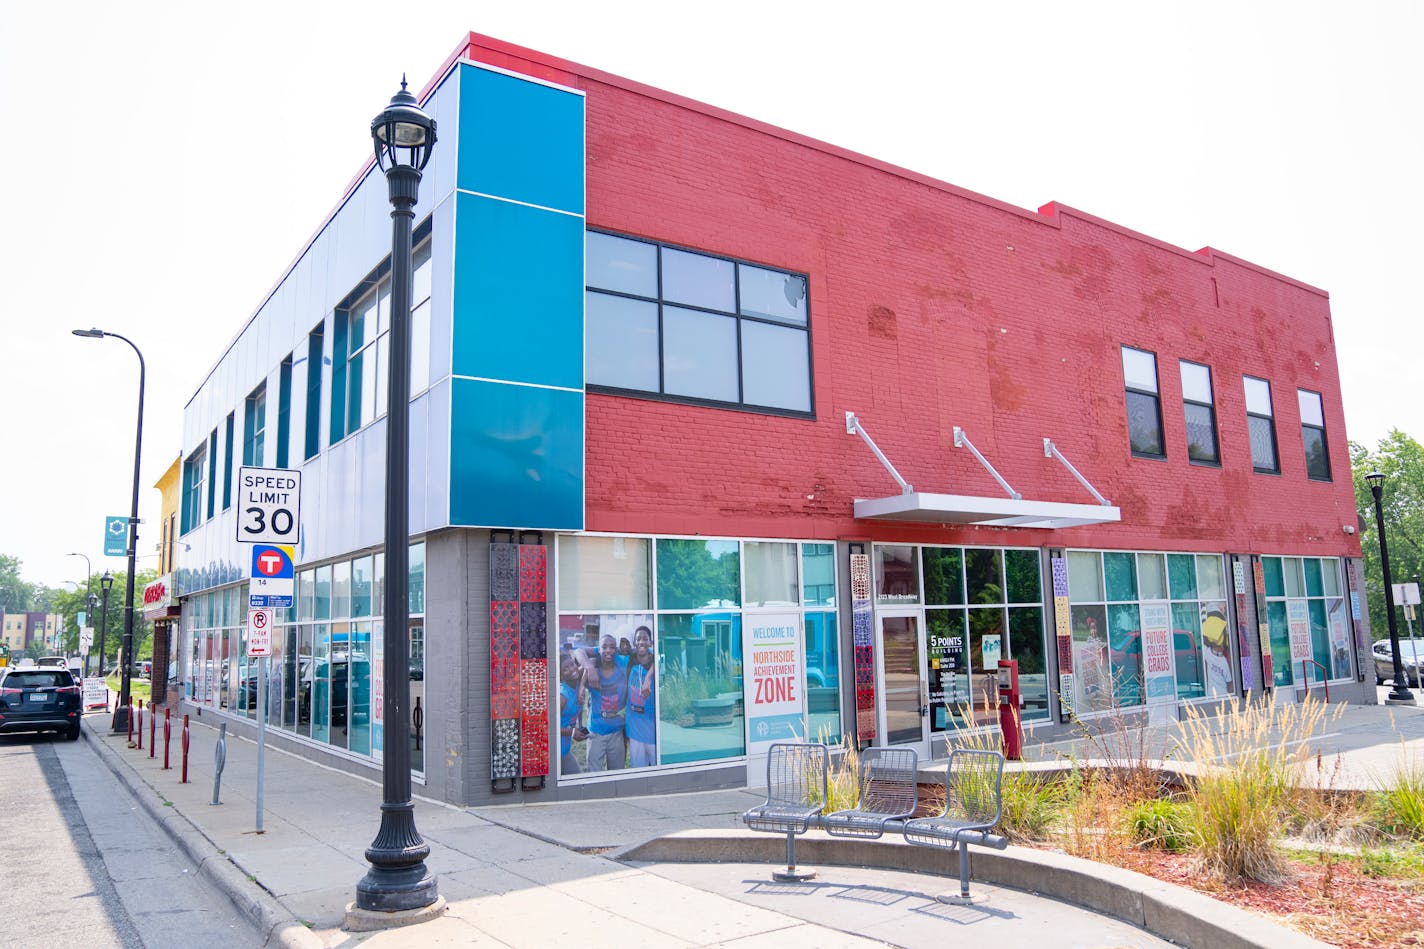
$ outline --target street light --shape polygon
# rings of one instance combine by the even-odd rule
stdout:
[[[408,452],[412,225],[420,180],[436,139],[436,122],[419,108],[403,77],[400,90],[370,125],[377,165],[386,174],[392,222],[390,347],[387,412],[384,629],[383,708],[383,799],[379,831],[364,854],[371,867],[357,885],[356,910],[385,913],[420,910],[439,901],[437,881],[424,862],[431,849],[416,829],[410,779],[408,633]]]
[[[107,627],[107,609],[109,597],[114,581],[111,573],[107,569],[100,579],[102,595],[102,607],[99,640],[98,674],[102,678],[104,674],[105,644],[105,638]]]
[[[86,560],[86,601],[88,604],[88,609],[92,611],[94,598],[92,591],[92,566],[89,557],[82,553],[72,552],[65,555],[68,556],[79,556]],[[85,662],[87,667],[87,653],[85,655]],[[87,675],[87,668],[83,669]]]
[[[114,714],[112,728],[114,733],[127,732],[128,724],[134,617],[133,609],[140,481],[140,471],[145,373],[145,363],[141,352],[132,341],[119,334],[94,328],[88,330],[76,329],[72,331],[75,336],[91,338],[113,337],[119,339],[130,346],[139,358],[140,370],[131,509],[129,521],[124,632],[122,650],[121,688],[118,705]]]
[[[1416,701],[1407,684],[1401,657],[1392,587],[1392,578],[1389,563],[1382,507],[1382,488],[1385,476],[1377,470],[1365,476],[1373,497],[1381,557],[1385,603],[1395,677],[1393,687],[1386,700],[1387,705],[1415,705]]]

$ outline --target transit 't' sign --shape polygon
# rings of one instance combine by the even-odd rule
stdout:
[[[294,545],[300,542],[300,471],[292,469],[241,467],[239,471],[237,537],[238,542]]]

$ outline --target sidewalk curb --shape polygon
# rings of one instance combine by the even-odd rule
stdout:
[[[1328,945],[1261,915],[1214,899],[1195,891],[1131,871],[1059,853],[1012,846],[1002,852],[971,848],[972,879],[1050,898],[1127,922],[1178,945],[1208,949],[1329,949]],[[702,831],[672,833],[605,856],[624,863],[765,863],[769,870],[785,862],[785,837],[746,830]],[[814,864],[869,867],[923,873],[954,882],[956,873],[948,868],[954,855],[896,840],[853,840],[810,834],[797,839],[798,866],[805,868]]]
[[[129,790],[148,814],[158,823],[180,849],[197,867],[197,873],[203,875],[228,898],[237,910],[250,918],[264,938],[262,945],[287,949],[323,949],[325,943],[293,915],[279,900],[246,874],[209,838],[175,807],[165,805],[158,790],[150,784],[118,753],[94,733],[95,727],[86,720],[81,729],[85,739],[114,774]]]

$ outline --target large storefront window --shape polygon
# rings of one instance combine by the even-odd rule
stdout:
[[[840,723],[834,546],[830,544],[667,538],[580,536],[560,539],[558,556],[560,761],[562,775],[738,758],[770,740],[821,735],[838,740]]]
[[[1337,558],[1265,557],[1261,558],[1265,584],[1274,684],[1283,687],[1298,684],[1304,668],[1310,683],[1319,682],[1323,676],[1332,679],[1348,679],[1354,675],[1350,630],[1342,584],[1342,562]]]
[[[1041,576],[1038,550],[876,545],[874,559],[876,605],[889,608],[924,604],[924,641],[919,651],[931,733],[997,723],[997,671],[1000,658],[1018,661],[1024,721],[1048,717]]]
[[[1062,698],[1078,715],[1163,701],[1230,696],[1233,685],[1223,557],[1219,555],[1083,551],[1067,552],[1073,663],[1073,694]]]
[[[382,673],[380,649],[384,558],[379,552],[297,571],[295,608],[277,611],[267,682],[267,723],[296,735],[365,756],[379,756],[381,737],[375,684]],[[187,691],[194,702],[255,718],[258,710],[259,660],[246,658],[246,583],[189,598],[183,620],[191,647]],[[415,543],[409,551],[411,743],[412,770],[423,771],[424,667],[424,543]]]

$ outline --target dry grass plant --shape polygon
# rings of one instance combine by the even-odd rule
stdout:
[[[1410,753],[1401,738],[1399,759],[1391,776],[1380,783],[1380,789],[1375,797],[1372,809],[1374,823],[1379,832],[1396,839],[1417,841],[1424,840],[1424,761],[1418,755]]]
[[[818,775],[807,783],[812,790],[811,804],[823,804],[825,812],[855,808],[859,802],[859,752],[849,735],[841,736],[839,740],[833,741],[828,731],[823,727],[816,740],[828,746],[831,756],[827,780],[827,798],[823,803],[820,799]]]
[[[1196,855],[1201,869],[1228,884],[1249,881],[1280,883],[1287,875],[1287,861],[1276,844],[1292,817],[1300,811],[1306,764],[1312,756],[1308,740],[1319,731],[1327,712],[1321,703],[1308,697],[1303,703],[1276,705],[1268,700],[1226,704],[1217,717],[1188,706],[1181,730],[1181,746],[1198,771],[1187,789],[1197,841]]]
[[[1001,786],[1002,814],[998,830],[1014,842],[1040,842],[1048,840],[1061,817],[1068,797],[1067,785],[1055,777],[1018,769],[1005,769]],[[995,728],[962,724],[974,721],[973,710],[967,705],[961,705],[946,736],[948,747],[978,750],[1002,751],[1002,732]],[[986,697],[983,710],[986,715],[989,709]],[[943,793],[941,788],[939,807],[943,807]]]

